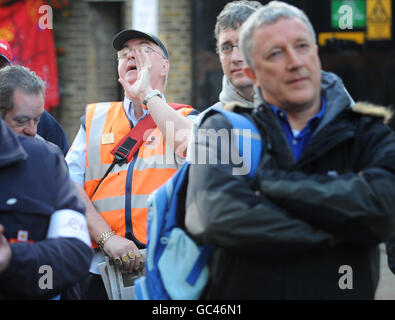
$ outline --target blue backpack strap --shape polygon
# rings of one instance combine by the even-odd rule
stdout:
[[[211,109],[220,113],[226,117],[231,124],[234,129],[239,129],[238,134],[238,146],[239,153],[243,160],[245,164],[251,163],[251,167],[249,171],[248,178],[252,178],[257,170],[261,158],[262,150],[262,144],[260,134],[257,128],[253,122],[246,117],[236,113],[228,111],[218,108]],[[250,139],[251,144],[246,144],[251,146],[251,150],[243,150],[244,144],[244,139]]]
[[[207,245],[199,248],[200,252],[200,254],[193,267],[186,280],[189,284],[193,286],[196,282],[200,275],[205,265],[209,259],[213,250],[212,246]]]
[[[177,224],[177,205],[179,201],[179,192],[183,185],[185,180],[189,177],[187,177],[188,169],[190,164],[186,161],[178,170],[175,175],[171,178],[172,183],[170,184],[173,186],[172,190],[167,190],[169,194],[168,195],[168,212],[165,223],[165,230],[168,230]],[[165,186],[169,186],[168,184]]]

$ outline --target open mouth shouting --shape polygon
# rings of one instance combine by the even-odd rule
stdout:
[[[127,72],[137,70],[137,68],[135,64],[133,63],[134,64],[129,64],[127,67]]]

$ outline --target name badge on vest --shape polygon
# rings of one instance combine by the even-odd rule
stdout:
[[[115,139],[114,137],[114,133],[106,133],[101,136],[101,144],[110,144],[114,143]]]

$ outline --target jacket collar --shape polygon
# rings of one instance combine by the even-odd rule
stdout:
[[[12,131],[4,121],[0,118],[0,167],[2,167],[21,160],[25,160],[29,157],[22,145],[20,139],[23,139],[23,137],[19,137],[14,133]],[[27,139],[34,139],[32,138],[24,138]]]
[[[329,122],[336,118],[339,114],[347,110],[350,110],[355,103],[346,89],[342,80],[338,76],[333,73],[322,71],[321,93],[326,99],[327,104],[326,113],[323,119],[315,131],[319,131],[322,127],[326,126]]]
[[[222,90],[220,93],[219,98],[220,102],[224,105],[225,105],[230,102],[237,101],[241,102],[252,108],[254,104],[253,103],[252,101],[249,101],[244,98],[240,95],[239,95],[234,87],[230,82],[224,74],[222,82]]]

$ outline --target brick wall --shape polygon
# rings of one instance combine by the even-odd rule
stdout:
[[[58,47],[62,47],[66,51],[58,59],[61,104],[54,113],[55,117],[59,120],[65,130],[71,145],[79,128],[80,122],[80,117],[84,114],[84,110],[87,103],[117,99],[119,95],[119,89],[117,84],[116,63],[116,55],[111,46],[111,39],[119,28],[119,6],[108,3],[90,3],[83,0],[72,0],[70,4],[71,16],[65,17],[59,13],[55,14],[54,22],[55,40]]]
[[[130,28],[132,23],[132,0],[127,0],[123,2],[88,2],[84,0],[74,0],[70,2],[70,17],[65,17],[60,13],[55,12],[54,21],[54,29],[57,46],[65,49],[64,53],[58,56],[59,68],[60,94],[61,102],[60,107],[55,109],[53,113],[65,130],[69,140],[70,146],[79,128],[80,122],[79,118],[83,115],[86,104],[93,102],[118,100],[122,96],[118,81],[116,56],[111,46],[111,39],[118,31],[124,27]],[[169,102],[192,103],[192,57],[191,46],[192,42],[191,21],[191,0],[158,0],[158,35],[168,48],[170,56],[170,71],[166,97]]]
[[[166,93],[167,100],[181,103],[192,104],[192,30],[191,13],[192,1],[186,0],[167,0],[165,1],[159,1],[159,18],[158,35],[165,43],[169,51],[170,59],[170,70],[168,83]]]

